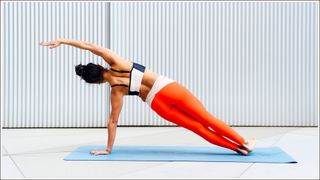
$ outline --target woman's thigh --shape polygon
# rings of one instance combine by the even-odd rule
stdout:
[[[211,123],[207,122],[213,119],[213,115],[209,112],[207,110],[201,101],[196,97],[187,89],[181,85],[180,85],[175,88],[178,89],[179,89],[179,94],[180,98],[179,99],[174,101],[173,104],[186,113],[190,116],[191,116],[195,119],[201,123],[206,126],[210,126]]]
[[[162,117],[165,118],[163,115],[166,115],[169,110],[170,110],[172,106],[175,106],[186,113],[190,116],[197,120],[201,123],[207,126],[210,126],[210,123],[207,122],[211,120],[213,116],[208,112],[200,100],[191,93],[190,91],[180,84],[176,82],[174,82],[166,86],[158,92],[153,100],[152,105],[152,109],[156,111],[158,113],[160,110],[160,114],[163,114]]]

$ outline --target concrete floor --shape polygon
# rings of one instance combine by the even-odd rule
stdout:
[[[73,150],[80,146],[87,145],[105,145],[107,141],[107,129],[2,129],[2,153],[1,178],[95,178],[319,178],[319,163],[318,128],[297,128],[251,127],[235,127],[235,130],[247,138],[256,137],[257,141],[257,147],[274,146],[279,146],[299,162],[296,164],[279,164],[212,162],[143,162],[111,161],[65,161],[62,159]],[[188,145],[192,146],[203,145],[212,145],[193,133],[185,129],[177,127],[118,127],[115,145]]]

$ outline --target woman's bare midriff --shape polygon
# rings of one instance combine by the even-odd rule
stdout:
[[[144,73],[140,89],[139,96],[143,101],[145,101],[147,96],[156,80],[158,76],[158,74],[150,70],[146,69],[145,73]]]

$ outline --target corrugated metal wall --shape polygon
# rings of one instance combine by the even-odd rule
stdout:
[[[1,2],[1,119],[3,127],[97,127],[106,126],[106,119],[109,112],[108,100],[109,86],[100,86],[90,85],[81,80],[74,72],[74,66],[80,63],[97,62],[105,65],[102,60],[88,52],[65,46],[50,50],[39,45],[40,42],[62,37],[66,38],[90,41],[101,45],[107,47],[109,46],[109,3],[102,2]]]
[[[39,42],[61,37],[89,41],[112,49],[127,58],[141,63],[161,74],[169,76],[184,85],[200,99],[211,113],[232,125],[299,126],[318,126],[318,24],[319,6],[317,2],[140,2],[112,2],[110,7],[108,2],[1,2],[1,120],[3,127],[104,127],[109,113],[109,87],[102,85],[91,85],[79,80],[74,71],[74,66],[79,63],[96,62],[106,65],[102,60],[88,52],[65,46],[52,50],[38,46]],[[123,111],[120,117],[120,125],[173,125],[155,115],[138,97],[126,97]]]
[[[209,111],[221,119],[232,125],[277,126],[318,126],[318,15],[319,2],[151,2],[112,2],[111,7],[111,48],[126,58],[143,64],[161,74],[169,76],[184,85],[202,101]],[[122,124],[129,125],[169,125],[171,124],[161,119],[148,109],[146,104],[139,102],[133,97],[128,97],[121,118]]]

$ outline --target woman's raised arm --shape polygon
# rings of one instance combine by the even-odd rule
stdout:
[[[97,55],[102,57],[110,66],[115,63],[119,60],[121,59],[121,57],[115,53],[110,50],[88,42],[76,40],[71,40],[65,39],[59,38],[61,39],[51,40],[53,41],[43,42],[39,44],[43,46],[47,46],[51,49],[58,47],[62,44],[73,46],[81,49],[88,50]]]

